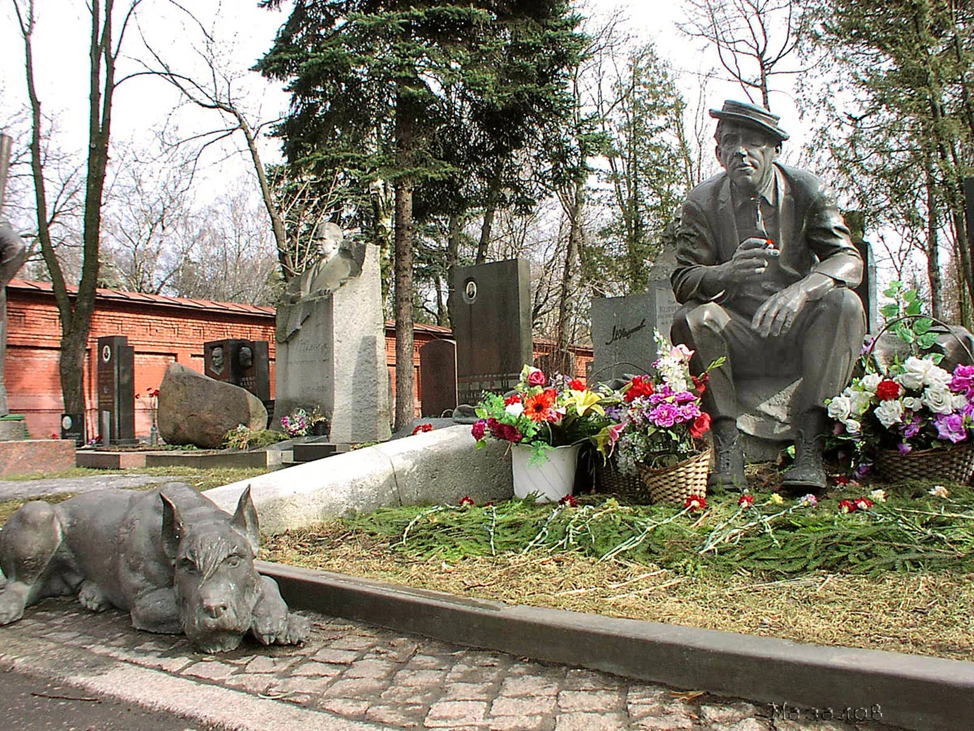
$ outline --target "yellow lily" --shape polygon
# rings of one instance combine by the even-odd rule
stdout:
[[[574,405],[579,416],[583,416],[590,410],[599,415],[604,416],[604,409],[600,404],[601,396],[589,390],[579,391],[571,389],[567,404]]]

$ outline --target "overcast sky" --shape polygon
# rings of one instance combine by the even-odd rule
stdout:
[[[88,81],[87,70],[88,19],[85,5],[79,0],[38,0],[39,13],[35,44],[38,91],[45,113],[58,115],[62,145],[82,150],[86,142]],[[257,75],[244,73],[268,48],[286,13],[257,9],[255,0],[193,0],[189,5],[205,27],[210,28],[243,78],[237,87],[246,94],[246,108],[261,111],[261,119],[273,118],[285,108],[288,100],[280,90],[264,83]],[[675,28],[682,15],[680,0],[587,0],[593,14],[607,14],[616,7],[629,18],[623,26],[639,37],[656,40],[658,51],[682,73],[681,84],[688,101],[695,102],[697,74],[716,64],[712,53],[703,53]],[[123,82],[116,93],[113,123],[113,140],[119,142],[144,138],[167,117],[178,102],[178,96],[158,80],[141,78]],[[200,36],[183,15],[163,0],[143,0],[138,27],[130,28],[126,48],[138,53],[141,33],[163,56],[187,63],[194,57],[190,41]],[[0,109],[5,117],[27,104],[23,69],[23,49],[10,3],[4,2],[0,11]],[[792,149],[798,149],[803,138],[791,98],[781,94],[772,101],[776,112],[782,115],[784,127],[793,133]],[[205,113],[179,111],[178,119],[182,133],[205,129],[213,123]],[[724,97],[745,98],[739,88],[729,84],[711,84],[705,104],[719,107]],[[139,68],[129,60],[121,64],[120,73],[128,73]],[[279,145],[275,140],[264,144],[267,155],[273,155]],[[209,167],[218,166],[219,156],[210,154]]]

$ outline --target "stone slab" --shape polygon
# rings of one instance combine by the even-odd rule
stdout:
[[[24,474],[47,474],[65,471],[75,467],[75,456],[76,448],[73,442],[65,440],[22,440],[16,441],[0,442],[0,478]]]
[[[162,451],[158,452],[145,452],[145,467],[160,467],[181,466],[201,468],[266,468],[275,469],[280,466],[282,459],[282,452],[277,450],[267,450],[265,451],[241,452],[220,451],[216,452],[206,451],[197,453],[187,452]]]
[[[292,453],[291,459],[297,463],[303,463],[334,456],[338,454],[348,452],[351,446],[347,444],[337,444],[325,441],[308,441],[299,444],[295,444]]]
[[[325,572],[258,562],[259,571],[278,580],[283,596],[292,608],[309,609],[457,644],[506,652],[541,661],[580,666],[676,687],[738,697],[760,703],[805,708],[882,708],[882,723],[920,731],[968,731],[974,712],[974,663],[852,648],[808,645],[780,639],[523,606],[508,605]]]
[[[0,441],[17,441],[27,439],[28,437],[25,421],[21,420],[0,420]]]
[[[121,469],[140,468],[146,466],[146,452],[115,452],[79,450],[76,455],[76,466],[95,469]]]
[[[248,484],[264,531],[272,533],[309,525],[335,516],[374,510],[381,507],[431,503],[456,503],[467,494],[477,502],[496,501],[511,498],[513,491],[510,458],[505,444],[495,442],[480,450],[475,448],[469,426],[457,425],[395,440],[382,444],[287,468],[208,491],[207,496],[223,509],[232,513],[243,490]]]

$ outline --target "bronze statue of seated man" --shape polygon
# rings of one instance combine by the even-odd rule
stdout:
[[[790,404],[788,416],[795,436],[796,461],[782,479],[786,489],[821,490],[827,484],[822,462],[822,442],[829,423],[822,401],[840,392],[849,380],[865,334],[865,318],[861,300],[852,289],[861,281],[863,264],[842,217],[820,180],[810,173],[775,162],[788,135],[779,125],[779,117],[760,107],[728,100],[721,109],[709,111],[717,119],[716,154],[725,171],[694,188],[686,200],[677,234],[677,266],[671,281],[681,308],[676,314],[671,333],[674,343],[684,343],[696,351],[694,366],[701,369],[723,355],[726,365],[711,372],[703,407],[712,415],[717,462],[710,479],[711,487],[745,487],[744,457],[737,421],[740,411],[737,388],[744,379],[792,375],[802,378]]]

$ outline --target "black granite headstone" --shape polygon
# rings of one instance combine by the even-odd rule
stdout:
[[[84,446],[86,442],[85,423],[83,414],[62,414],[60,425],[60,438],[63,440],[73,440],[77,446]]]
[[[226,339],[204,343],[204,372],[208,377],[242,387],[255,395],[266,405],[270,401],[269,370],[269,356],[268,341],[254,341],[243,339]]]
[[[531,332],[530,267],[526,260],[514,259],[498,262],[455,269],[452,278],[450,309],[453,319],[457,353],[458,404],[476,404],[484,391],[503,393],[516,386],[523,365],[532,363],[533,353]]]
[[[126,336],[109,336],[97,338],[98,355],[97,380],[98,388],[98,422],[102,444],[136,444],[135,433],[134,351],[134,347],[128,345]]]
[[[445,412],[454,410],[457,405],[457,345],[453,340],[438,339],[425,343],[420,349],[420,390],[422,398],[422,417],[439,417]]]

